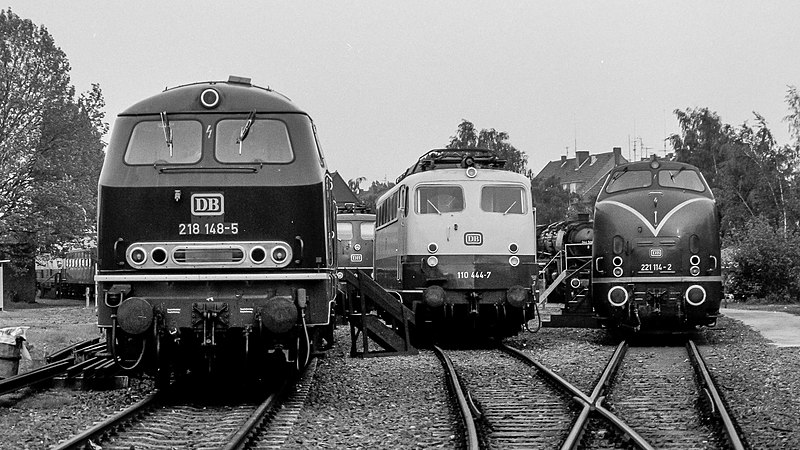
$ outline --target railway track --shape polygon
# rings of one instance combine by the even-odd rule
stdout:
[[[38,368],[15,376],[0,380],[0,395],[4,395],[29,386],[41,385],[52,382],[56,377],[63,376],[67,378],[74,378],[80,376],[88,377],[109,374],[113,361],[99,354],[105,347],[105,343],[95,338],[65,348],[55,353],[48,358],[48,363]]]
[[[685,350],[679,347],[629,347],[625,341],[618,345],[591,393],[586,394],[526,353],[505,345],[499,345],[505,356],[495,350],[462,350],[445,352],[436,346],[435,351],[450,370],[449,384],[462,393],[461,407],[467,448],[617,448],[621,445],[643,449],[663,448],[686,449],[746,448],[743,443],[706,366],[695,344],[689,340]],[[536,368],[536,372],[521,369],[519,360]]]
[[[316,360],[312,360],[300,377],[287,380],[277,389],[267,395],[258,403],[247,402],[238,397],[233,402],[202,404],[187,399],[185,394],[177,396],[157,391],[121,412],[98,423],[89,429],[53,448],[57,450],[102,448],[106,450],[123,449],[205,448],[230,450],[250,448],[272,448],[286,440],[291,427],[286,427],[286,415],[292,415],[302,407],[302,401],[298,401],[295,381],[300,380],[299,396],[306,394],[316,366]],[[204,396],[203,388],[199,387],[194,391],[196,395]],[[288,403],[288,409],[276,412],[283,403]]]

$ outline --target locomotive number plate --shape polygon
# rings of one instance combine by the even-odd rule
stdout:
[[[239,223],[219,222],[210,222],[208,223],[180,223],[178,226],[178,235],[236,235],[239,231]]]
[[[492,271],[457,271],[457,279],[487,279],[491,277]]]
[[[639,272],[653,273],[658,272],[669,272],[673,271],[672,264],[648,263],[642,263]]]

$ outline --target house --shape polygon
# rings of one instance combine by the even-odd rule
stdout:
[[[581,203],[593,203],[597,196],[608,172],[614,167],[628,162],[621,154],[621,147],[614,147],[612,152],[590,155],[589,151],[576,151],[576,158],[568,158],[562,155],[560,160],[549,162],[534,178],[534,182],[552,177],[559,179],[563,189],[579,196]]]

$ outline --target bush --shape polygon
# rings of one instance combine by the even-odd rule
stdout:
[[[761,299],[770,303],[797,303],[800,298],[800,234],[793,232],[785,233],[772,227],[766,219],[760,217],[748,221],[743,228],[733,234],[732,239],[734,250],[729,252],[730,258],[727,265],[727,288],[736,298],[753,301]]]

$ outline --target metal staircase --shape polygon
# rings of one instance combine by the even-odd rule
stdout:
[[[362,270],[352,270],[348,269],[343,271],[342,281],[346,284],[345,307],[351,334],[351,356],[371,357],[378,356],[390,356],[404,354],[418,354],[418,350],[410,344],[410,328],[417,323],[413,311],[403,305],[397,298],[377,284],[368,273]],[[370,340],[382,348],[381,350],[370,350]]]
[[[587,244],[566,244],[564,250],[556,253],[549,262],[542,267],[539,274],[540,297],[538,305],[544,327],[568,327],[595,328],[599,326],[594,316],[589,294],[592,256],[575,250],[579,247]],[[551,278],[552,273],[557,276]]]

